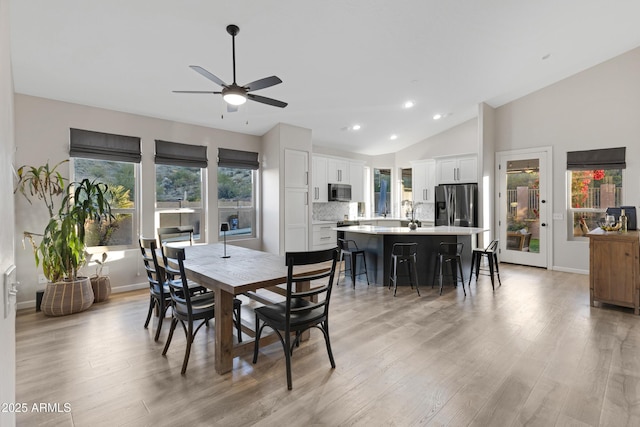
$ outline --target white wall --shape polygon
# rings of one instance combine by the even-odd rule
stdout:
[[[640,47],[633,50],[496,109],[496,151],[502,151],[547,146],[553,146],[553,211],[564,215],[564,219],[552,221],[553,241],[553,268],[568,271],[588,272],[588,241],[568,241],[566,171],[566,151],[572,151],[627,146],[626,157],[627,167],[624,173],[624,204],[638,206],[640,202],[639,182],[640,174]]]
[[[11,70],[10,47],[9,14],[9,0],[0,0],[0,174],[0,224],[5,225],[0,228],[0,275],[4,275],[5,271],[14,263],[14,239],[13,228],[9,225],[14,224],[13,177],[12,166],[15,150],[14,133],[13,79]],[[0,404],[16,402],[15,397],[16,349],[15,344],[15,305],[10,306],[9,311],[5,309],[4,296],[0,295],[0,359]],[[0,411],[0,426],[15,426],[15,413]],[[0,293],[3,293],[3,277],[0,281]]]
[[[155,139],[207,146],[209,163],[208,174],[208,214],[205,231],[208,241],[218,241],[217,222],[217,178],[216,167],[218,147],[261,152],[261,141],[259,137],[118,112],[23,95],[15,94],[15,111],[16,167],[24,164],[40,165],[46,162],[57,162],[68,158],[69,127],[140,137],[142,146],[142,177],[143,187],[141,197],[141,235],[155,236],[154,214],[155,196]],[[18,279],[22,284],[22,291],[19,295],[20,308],[34,306],[35,291],[44,287],[36,284],[38,273],[31,249],[22,247],[22,234],[24,230],[37,231],[43,230],[47,218],[46,211],[38,204],[30,205],[20,194],[15,197],[17,217],[15,231],[16,264],[18,268]],[[108,261],[112,288],[116,291],[148,286],[140,258],[139,248],[110,254],[112,261]],[[248,239],[233,243],[260,249],[260,239]],[[62,172],[68,177],[68,167],[65,163]],[[85,274],[91,274],[93,270],[87,270]]]

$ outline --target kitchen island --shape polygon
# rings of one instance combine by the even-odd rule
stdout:
[[[463,279],[468,280],[471,262],[471,255],[477,235],[489,230],[483,228],[443,226],[431,227],[420,227],[415,230],[411,230],[407,227],[392,227],[360,225],[340,228],[345,234],[345,239],[354,240],[360,249],[365,251],[366,259],[370,281],[379,285],[387,286],[389,282],[391,251],[394,243],[417,243],[418,279],[420,286],[424,286],[434,284],[433,279],[436,257],[441,242],[454,243],[460,242],[464,244],[462,259]]]

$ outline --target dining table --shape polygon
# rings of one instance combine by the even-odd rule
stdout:
[[[286,290],[276,286],[287,283],[287,269],[284,256],[233,245],[224,245],[219,243],[185,246],[185,258],[184,265],[187,278],[215,292],[215,370],[219,375],[232,371],[234,357],[247,353],[255,345],[253,340],[245,340],[241,343],[234,343],[233,334],[234,329],[233,310],[233,301],[236,296],[244,294],[264,303],[269,302],[260,298],[256,292],[264,287],[282,295]],[[315,273],[326,270],[326,266],[297,266],[293,274]],[[276,334],[260,339],[261,346],[277,341]],[[309,289],[311,285],[309,282],[299,282],[296,291],[303,291]],[[243,330],[254,336],[256,331],[249,330],[243,324]]]

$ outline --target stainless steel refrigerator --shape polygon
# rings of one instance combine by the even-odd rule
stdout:
[[[453,226],[476,227],[478,223],[478,191],[477,184],[447,184],[435,186],[435,225]]]

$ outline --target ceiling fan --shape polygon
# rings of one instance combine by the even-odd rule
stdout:
[[[238,106],[244,104],[247,99],[265,104],[282,108],[286,107],[288,104],[282,101],[249,93],[254,91],[266,88],[282,83],[282,80],[276,76],[272,76],[257,80],[242,86],[238,85],[236,81],[235,52],[235,37],[239,32],[239,27],[235,25],[227,25],[226,30],[232,37],[233,71],[233,84],[227,84],[222,80],[202,67],[195,65],[189,65],[193,70],[222,87],[222,91],[172,91],[176,93],[215,94],[222,94],[224,100],[227,104],[227,111],[232,112],[237,111]]]

